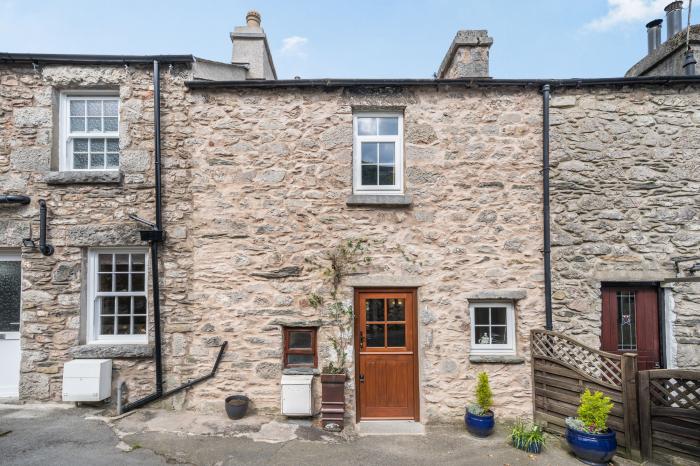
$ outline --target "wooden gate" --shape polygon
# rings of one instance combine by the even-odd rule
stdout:
[[[601,351],[582,344],[567,336],[559,333],[545,330],[531,330],[531,343],[534,415],[535,421],[542,425],[547,431],[562,435],[566,429],[565,418],[576,416],[581,393],[587,389],[601,391],[613,401],[614,405],[608,420],[609,427],[616,432],[619,454],[628,457],[639,457],[639,427],[637,406],[636,367],[636,355],[630,354],[618,355]]]
[[[679,456],[700,462],[700,371],[680,370],[650,370],[639,372],[639,411],[641,431],[641,448],[644,459],[655,459],[663,462],[668,461],[668,456]]]

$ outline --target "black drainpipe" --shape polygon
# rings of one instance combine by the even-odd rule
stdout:
[[[543,221],[544,243],[544,273],[546,330],[553,330],[552,314],[551,281],[551,246],[550,223],[550,197],[549,174],[549,113],[550,85],[545,83],[542,87],[543,105],[543,169],[542,173],[543,179]]]
[[[21,195],[0,195],[0,204],[16,204],[25,205],[29,204],[31,200],[29,196]]]

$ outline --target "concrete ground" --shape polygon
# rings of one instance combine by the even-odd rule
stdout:
[[[227,416],[176,411],[141,410],[119,418],[102,418],[96,410],[62,405],[0,405],[0,465],[150,465],[173,464],[212,465],[326,465],[423,465],[427,464],[468,465],[581,465],[562,448],[558,438],[550,436],[546,450],[540,455],[527,454],[508,445],[504,427],[487,439],[474,439],[459,425],[428,427],[426,435],[394,436],[359,436],[349,428],[340,434],[328,433],[303,420],[291,423],[250,416],[238,421],[230,421]],[[621,466],[635,463],[620,461]]]

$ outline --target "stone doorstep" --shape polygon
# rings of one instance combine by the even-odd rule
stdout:
[[[389,435],[393,436],[398,435],[425,435],[425,427],[422,423],[414,421],[392,420],[384,421],[379,420],[375,421],[361,421],[356,425],[356,429],[359,436]]]

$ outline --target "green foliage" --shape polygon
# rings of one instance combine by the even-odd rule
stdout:
[[[535,424],[527,424],[521,419],[517,419],[511,431],[510,438],[514,447],[527,450],[531,447],[542,446],[545,444],[546,440],[543,429],[539,426]]]
[[[600,433],[607,430],[607,419],[610,412],[613,407],[613,404],[610,398],[605,396],[602,392],[598,391],[592,393],[587,388],[581,396],[579,407],[577,411],[577,417],[590,432]]]
[[[484,372],[480,372],[478,375],[478,380],[476,390],[476,402],[483,412],[487,412],[493,404],[493,395],[489,383],[488,373]]]

